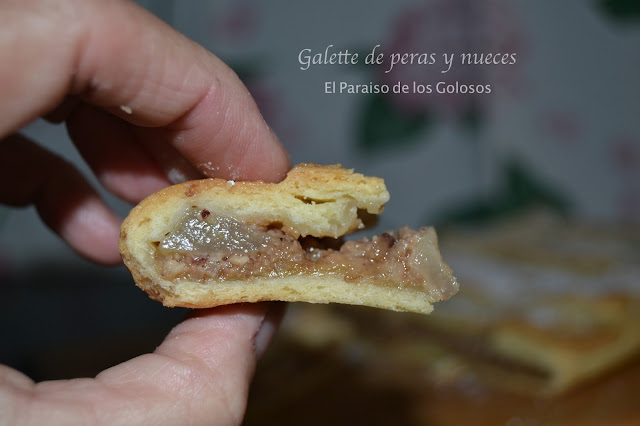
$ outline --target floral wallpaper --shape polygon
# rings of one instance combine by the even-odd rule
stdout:
[[[267,120],[291,154],[292,162],[341,163],[362,172],[384,177],[392,197],[380,221],[379,228],[484,220],[509,215],[541,204],[561,214],[586,220],[636,222],[640,221],[640,10],[636,1],[604,0],[553,2],[442,0],[375,2],[360,0],[315,2],[204,0],[185,2],[169,0],[139,0],[142,5],[225,60],[243,78]],[[51,247],[60,247],[54,238],[41,239],[42,228],[35,216],[4,209],[0,213],[0,236],[10,241],[19,230],[39,236],[37,245],[24,237],[16,251],[49,257]],[[424,53],[423,60],[445,53],[507,54],[508,64],[453,66],[444,74],[442,64],[399,64],[390,69],[390,55]],[[386,57],[381,65],[315,65],[303,71],[297,57],[303,49],[321,53],[328,47],[366,55],[375,48]],[[433,88],[431,93],[325,93],[327,82],[367,86],[401,83]],[[26,131],[46,132],[52,148],[80,162],[63,132],[36,125]],[[438,82],[450,87],[479,86],[486,93],[437,93],[435,87]],[[0,273],[10,261],[6,255]]]
[[[337,162],[385,177],[393,195],[387,212],[389,225],[405,222],[416,225],[478,215],[477,219],[542,203],[564,214],[590,220],[637,221],[640,217],[638,166],[640,126],[635,118],[640,110],[637,99],[640,94],[640,29],[637,2],[619,0],[552,2],[437,0],[382,2],[328,2],[313,6],[277,1],[267,3],[247,0],[186,3],[173,2],[171,23],[222,57],[245,79],[267,119],[289,149],[294,161]],[[376,46],[388,56],[393,53],[512,53],[514,61],[508,65],[453,66],[446,74],[437,66],[418,64],[390,67],[388,62],[379,66],[349,65],[320,65],[302,72],[296,58],[301,49],[321,51],[329,45],[365,55]],[[365,85],[406,83],[485,86],[491,91],[482,95],[463,93],[388,93],[326,94],[322,84],[334,81]]]

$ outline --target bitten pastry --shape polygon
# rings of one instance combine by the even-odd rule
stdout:
[[[169,187],[150,196],[133,209],[122,225],[120,249],[124,261],[140,288],[167,306],[202,308],[234,303],[272,300],[365,305],[392,310],[431,313],[434,302],[447,299],[458,291],[458,283],[439,253],[436,234],[433,228],[410,229],[406,227],[368,239],[343,241],[343,235],[364,227],[358,213],[379,214],[390,197],[381,178],[363,176],[338,165],[301,164],[292,169],[282,183],[238,182],[215,179],[191,181]]]

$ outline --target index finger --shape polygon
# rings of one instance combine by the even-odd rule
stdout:
[[[230,179],[260,179],[274,181],[282,178],[288,168],[288,158],[277,139],[265,123],[248,91],[232,70],[219,59],[199,45],[176,32],[163,22],[132,3],[117,1],[74,1],[65,2],[27,2],[9,2],[0,18],[0,38],[11,41],[2,45],[4,62],[12,66],[0,67],[0,81],[5,82],[0,93],[0,134],[10,133],[31,120],[51,110],[69,94],[76,94],[85,101],[104,108],[130,123],[147,129],[140,132],[140,137],[154,143],[168,142],[204,173]]]

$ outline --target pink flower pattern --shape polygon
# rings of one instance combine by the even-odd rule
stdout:
[[[623,136],[615,136],[612,140],[610,155],[612,164],[620,179],[620,186],[617,205],[616,207],[618,219],[627,223],[640,223],[640,139],[625,135]]]
[[[492,0],[480,3],[472,0],[431,0],[405,9],[392,26],[390,38],[384,46],[386,59],[393,53],[435,53],[437,62],[432,65],[396,65],[390,72],[385,73],[390,63],[380,69],[384,83],[391,84],[401,81],[406,84],[414,82],[434,85],[441,81],[453,84],[492,84],[493,90],[500,89],[515,96],[522,92],[522,75],[520,71],[524,44],[518,23],[508,2],[501,0]],[[483,102],[487,96],[466,94],[434,94],[411,93],[395,95],[392,100],[397,108],[408,113],[418,113],[428,110],[446,118],[461,116],[477,103]],[[461,53],[516,53],[516,65],[460,65]],[[455,54],[453,65],[448,72],[442,73],[446,68],[442,53]]]
[[[241,1],[224,10],[220,15],[216,14],[212,17],[211,24],[211,30],[214,37],[229,42],[235,42],[250,41],[259,31],[261,24],[261,16],[260,12],[255,5],[245,1]]]

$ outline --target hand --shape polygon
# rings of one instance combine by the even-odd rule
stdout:
[[[103,264],[120,262],[117,246],[120,222],[72,165],[14,132],[38,117],[66,123],[71,139],[106,189],[132,204],[173,181],[205,175],[233,179],[279,181],[289,168],[287,155],[260,115],[248,91],[233,72],[217,58],[132,3],[121,1],[71,0],[63,1],[10,0],[3,2],[0,17],[0,140],[0,202],[16,206],[34,204],[43,220],[78,253]],[[100,373],[95,379],[34,383],[19,372],[0,366],[0,414],[8,423],[47,424],[147,424],[240,423],[255,362],[274,332],[279,309],[268,311],[269,304],[202,310],[175,328],[153,354],[144,355]]]

